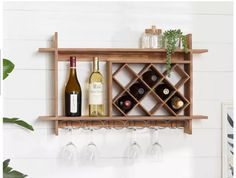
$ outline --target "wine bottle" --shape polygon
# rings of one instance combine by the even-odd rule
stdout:
[[[76,58],[75,56],[71,56],[70,59],[70,73],[68,81],[65,88],[65,115],[68,116],[81,116],[81,101],[82,95],[81,88],[79,82],[77,78],[76,69]]]
[[[99,59],[98,57],[94,57],[93,62],[93,71],[90,76],[89,81],[89,115],[92,116],[103,116],[104,114],[104,101],[103,97],[104,95],[103,78],[102,74],[99,71]]]
[[[149,70],[143,74],[142,77],[145,82],[151,87],[153,87],[156,83],[158,81],[158,77],[154,71],[150,70]]]
[[[130,93],[137,99],[139,100],[143,97],[146,92],[146,89],[143,84],[139,83],[135,83],[128,89],[130,89]]]
[[[118,107],[125,113],[127,113],[133,108],[134,104],[134,102],[132,98],[128,95],[123,95],[125,96],[120,97],[117,102]]]
[[[168,104],[171,108],[172,109],[176,112],[177,111],[183,107],[184,106],[184,102],[177,96],[176,95],[174,96],[167,102]]]
[[[171,91],[168,85],[163,83],[161,84],[160,84],[156,87],[155,91],[158,96],[162,99],[164,100],[169,96]]]

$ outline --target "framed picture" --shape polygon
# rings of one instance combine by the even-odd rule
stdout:
[[[234,162],[233,164],[234,148],[233,150],[234,144],[233,140],[234,138],[233,131],[234,123],[233,108],[233,104],[231,103],[223,103],[222,106],[222,178],[233,178],[234,176],[234,166],[233,168]]]

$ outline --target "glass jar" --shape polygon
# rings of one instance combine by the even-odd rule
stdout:
[[[150,48],[157,48],[158,44],[158,38],[156,32],[156,27],[154,26],[152,26],[151,33],[149,40],[149,44]]]
[[[151,35],[149,39],[149,44],[150,48],[161,48],[162,46],[162,30],[160,29],[156,29],[155,25],[154,27],[153,25],[151,30],[150,28],[151,32]]]
[[[150,47],[149,42],[149,40],[151,35],[149,31],[149,29],[145,29],[145,31],[142,35],[141,40],[141,48],[149,48]]]

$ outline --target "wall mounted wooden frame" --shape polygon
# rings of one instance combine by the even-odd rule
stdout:
[[[53,48],[39,48],[39,52],[49,52],[54,54],[54,116],[40,116],[39,119],[53,121],[55,124],[55,134],[58,135],[58,129],[69,125],[78,126],[117,127],[136,126],[152,126],[175,127],[183,127],[185,133],[192,134],[192,119],[207,119],[207,116],[199,115],[193,115],[192,110],[193,103],[192,99],[193,87],[193,79],[192,75],[193,71],[193,54],[198,54],[208,52],[208,49],[192,49],[192,34],[187,34],[187,42],[189,51],[186,53],[181,49],[177,49],[172,58],[172,70],[182,77],[175,85],[168,81],[166,71],[162,72],[155,66],[159,64],[165,64],[166,60],[166,49],[150,49],[128,48],[58,48],[58,33],[56,32],[53,38]],[[76,56],[78,60],[92,60],[93,56],[98,56],[107,62],[107,87],[111,89],[107,92],[108,104],[108,112],[107,116],[101,117],[91,117],[87,116],[75,117],[58,116],[58,62],[68,60],[71,55]],[[142,99],[138,100],[132,96],[129,91],[129,88],[134,81],[140,82],[146,86],[148,92],[145,95],[151,94],[157,103],[154,107],[149,110],[145,109],[142,104]],[[127,113],[122,112],[116,104],[116,99],[125,93],[129,94],[135,100],[135,106],[142,110],[143,114],[137,115],[130,115]],[[161,82],[166,82],[174,90],[167,99],[163,100],[153,91]],[[159,75],[160,79],[154,86],[148,86],[142,78],[142,74],[147,70],[153,70]],[[184,102],[185,104],[181,111],[176,112],[171,109],[168,105],[168,101],[174,94],[178,94]],[[133,77],[132,81],[125,86],[122,85],[115,77],[118,72],[123,69],[126,69]],[[139,73],[135,73],[130,66],[132,64],[144,64],[144,68]],[[122,91],[115,97],[113,97],[111,88],[115,85],[118,85]],[[154,113],[162,107],[168,111],[169,115],[155,115]],[[113,72],[112,67],[117,64],[121,66],[117,70]],[[180,86],[184,88],[184,92],[182,95],[179,91]],[[118,111],[118,115],[113,114],[114,109]]]

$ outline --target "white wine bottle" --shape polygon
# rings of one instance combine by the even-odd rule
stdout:
[[[70,73],[68,81],[65,88],[65,115],[68,116],[74,117],[77,116],[81,116],[81,99],[82,95],[81,92],[81,88],[79,82],[77,78],[76,71],[76,57],[72,56],[70,58]]]
[[[99,71],[99,59],[98,57],[94,57],[93,62],[93,71],[90,76],[89,81],[89,116],[104,116],[104,98],[103,100],[104,94],[104,90],[103,77],[101,73]]]

